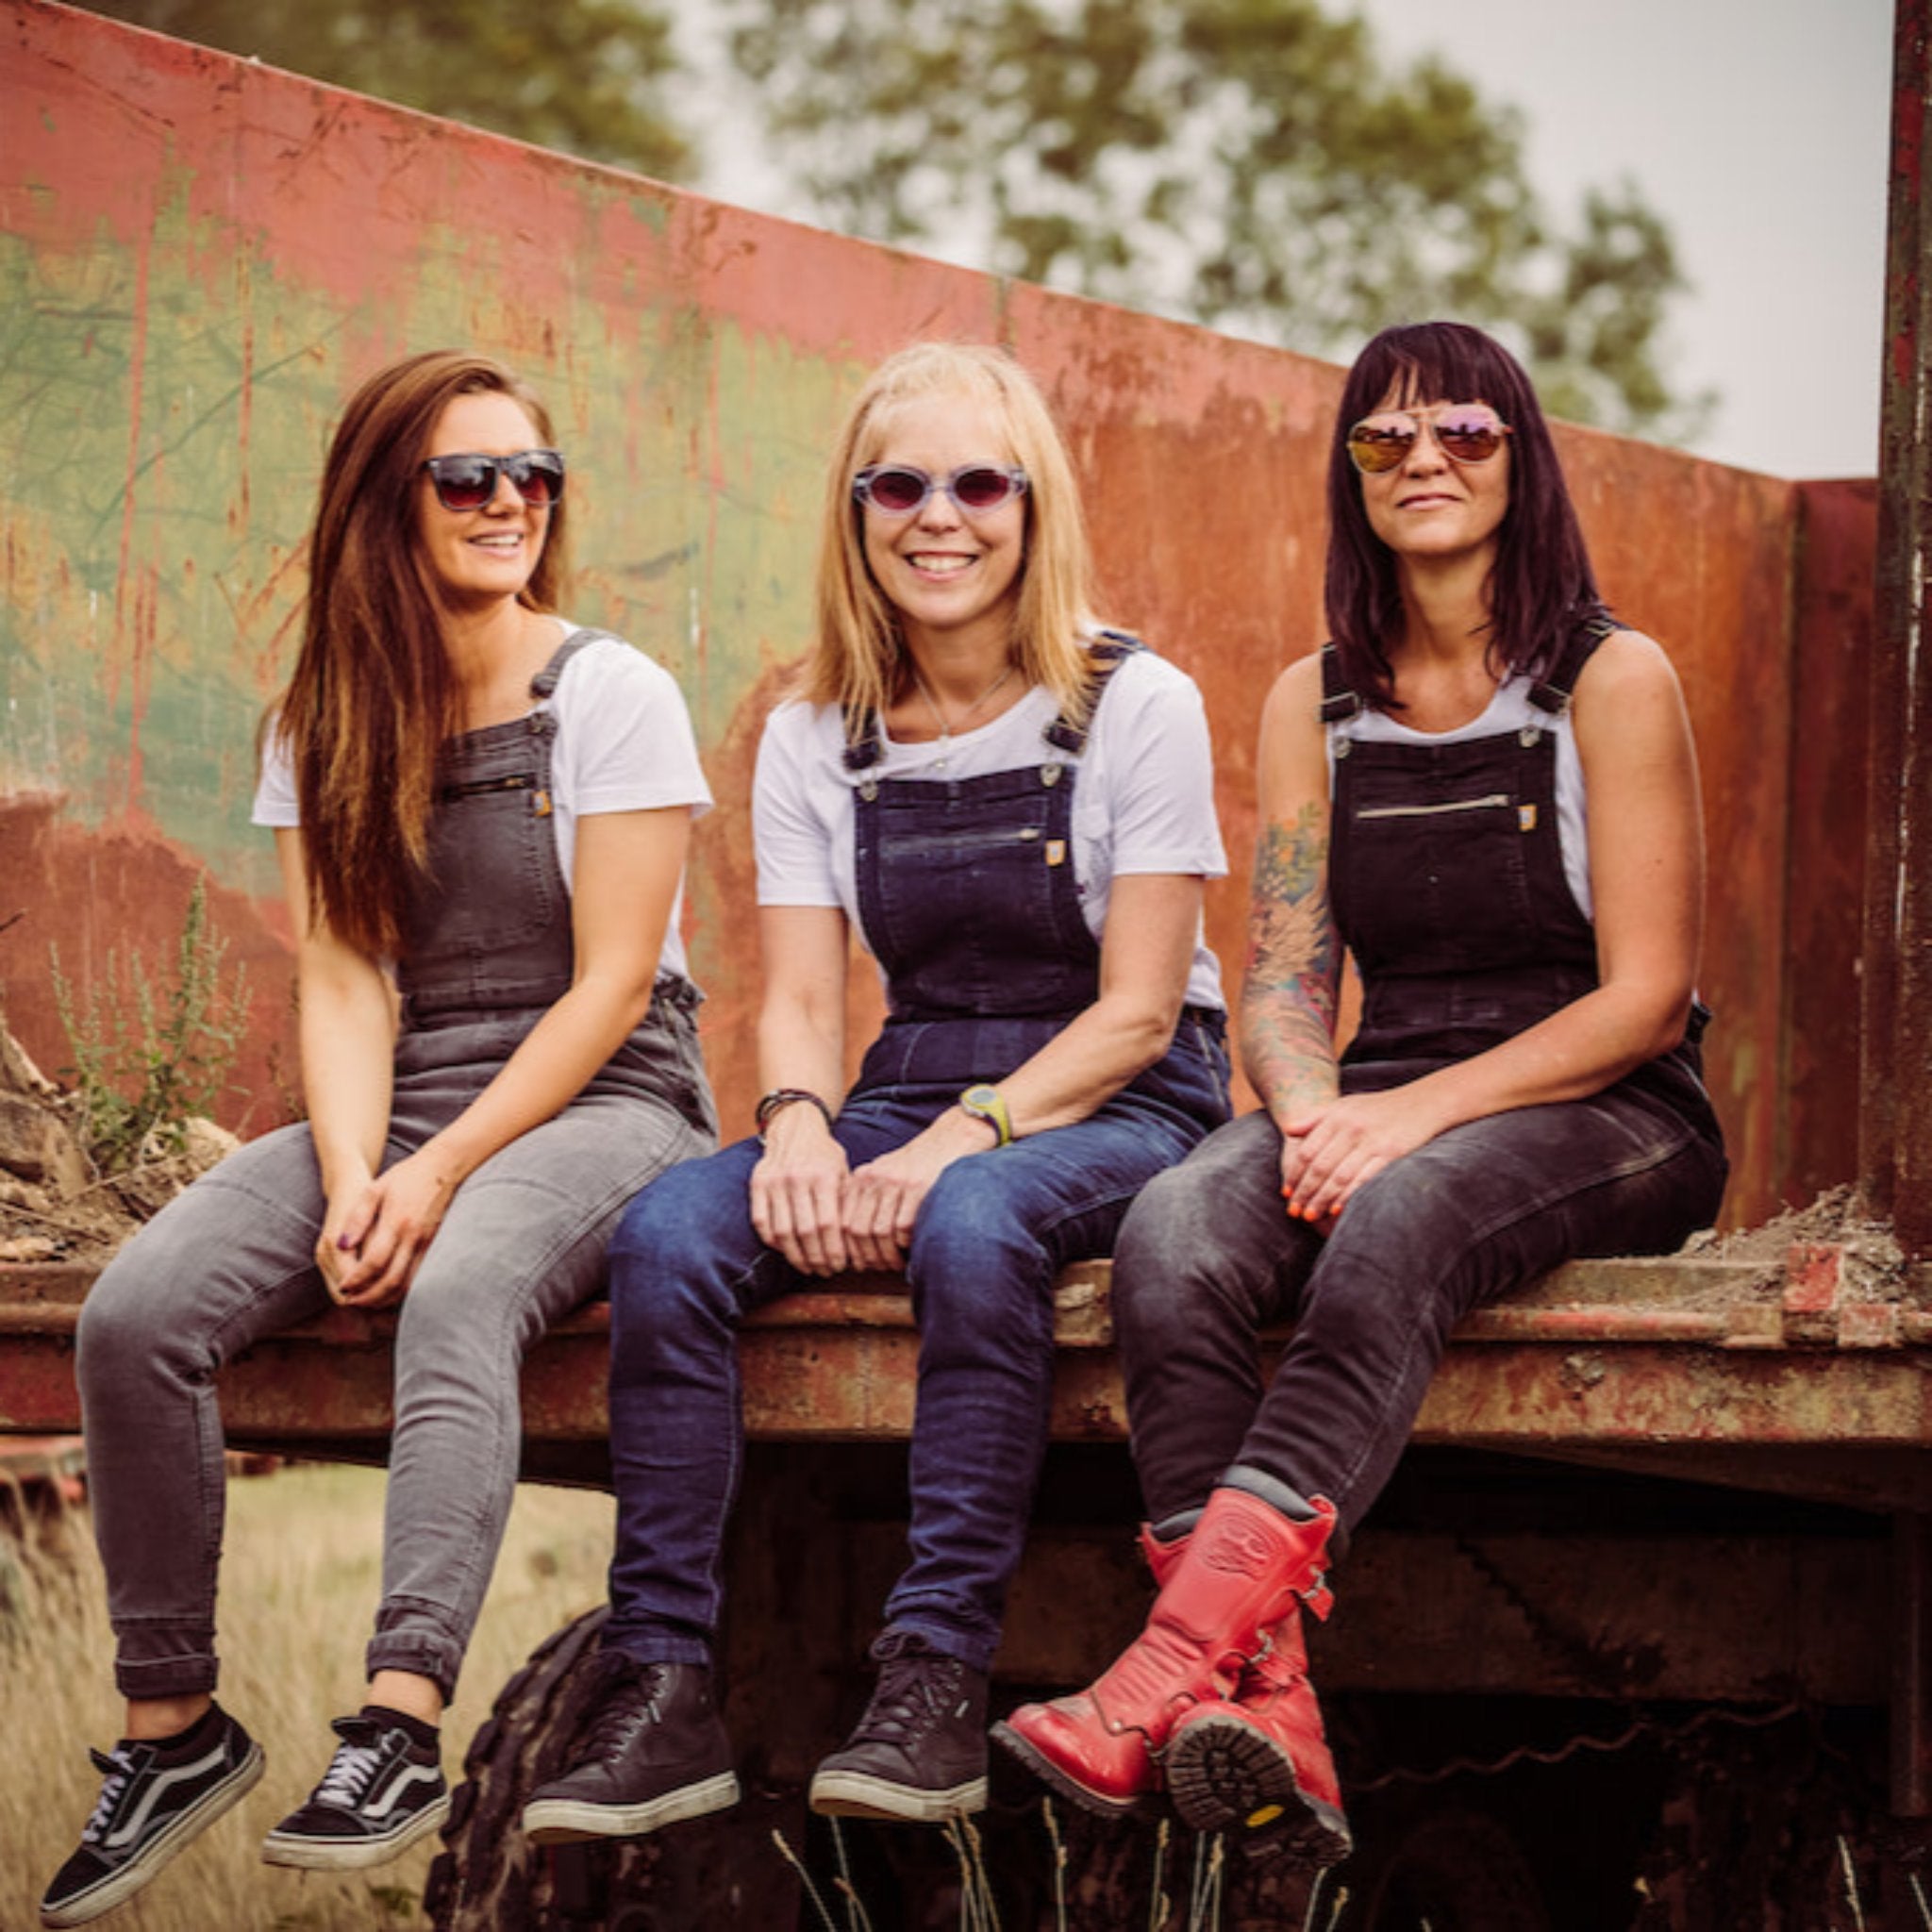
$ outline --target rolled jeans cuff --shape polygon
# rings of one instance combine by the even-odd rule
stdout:
[[[214,1634],[211,1627],[144,1624],[117,1628],[117,1653],[114,1669],[116,1690],[131,1702],[166,1699],[213,1692],[217,1687],[218,1664],[213,1646]]]

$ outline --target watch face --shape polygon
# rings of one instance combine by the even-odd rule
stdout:
[[[981,1084],[971,1087],[961,1095],[961,1104],[973,1109],[991,1108],[997,1107],[999,1099],[997,1089],[990,1085]]]

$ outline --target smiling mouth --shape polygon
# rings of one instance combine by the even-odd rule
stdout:
[[[911,553],[908,559],[913,567],[928,575],[949,576],[960,575],[977,561],[976,558],[956,554]]]

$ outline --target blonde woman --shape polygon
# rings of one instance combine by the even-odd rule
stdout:
[[[1188,677],[1091,615],[1088,556],[1074,484],[1060,439],[1031,379],[990,348],[921,345],[889,359],[858,396],[832,459],[819,567],[817,628],[799,695],[769,719],[758,759],[755,811],[766,983],[760,1021],[760,1136],[650,1187],[631,1208],[613,1244],[612,1444],[620,1507],[602,1711],[570,1773],[535,1793],[525,1824],[538,1839],[634,1834],[735,1801],[733,1760],[709,1688],[722,1541],[741,1457],[734,1327],[742,1312],[810,1279],[854,1267],[906,1270],[922,1335],[911,1457],[910,1560],[886,1602],[871,1707],[810,1787],[820,1812],[939,1822],[985,1803],[985,1687],[1046,1442],[1052,1370],[1052,1281],[1063,1262],[1107,1253],[1134,1193],[1227,1116],[1224,1014],[1218,969],[1202,938],[1203,881],[1223,872],[1203,706]],[[845,956],[854,931],[878,960],[890,1016],[845,1092]]]

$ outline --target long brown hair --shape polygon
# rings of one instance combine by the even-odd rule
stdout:
[[[417,536],[423,464],[441,413],[455,396],[503,393],[526,410],[545,444],[554,437],[541,403],[507,369],[486,357],[435,350],[395,363],[366,380],[350,401],[328,450],[308,551],[309,575],[299,656],[289,685],[269,717],[292,763],[307,861],[310,917],[369,957],[393,957],[399,948],[406,907],[427,878],[427,834],[440,745],[458,727],[458,695],[444,641],[442,606]],[[536,611],[554,610],[563,573],[566,500],[552,506],[542,553],[519,601]]]
[[[903,651],[897,612],[879,589],[865,559],[860,508],[852,496],[853,475],[879,454],[893,408],[910,400],[935,394],[964,394],[985,404],[1004,430],[1013,459],[1027,473],[1025,557],[1013,620],[1012,651],[1027,682],[1046,687],[1071,715],[1081,716],[1091,694],[1091,663],[1084,644],[1092,628],[1092,566],[1074,469],[1047,404],[1030,375],[1007,352],[986,345],[926,341],[898,351],[874,372],[851,405],[836,443],[826,478],[817,572],[815,636],[801,679],[801,695],[813,704],[839,703],[852,718],[884,708],[897,693]]]

